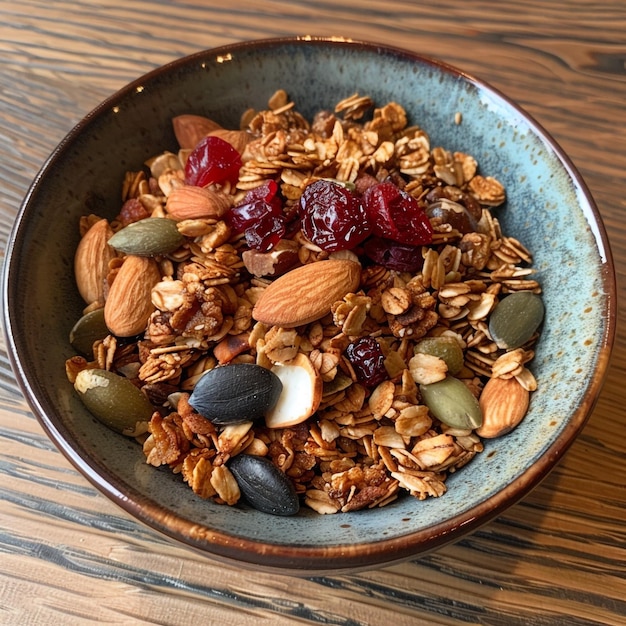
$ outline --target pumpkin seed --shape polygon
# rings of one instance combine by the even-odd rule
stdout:
[[[489,331],[494,341],[499,348],[506,349],[514,349],[522,346],[531,338],[543,320],[545,312],[543,301],[539,295],[528,292],[518,292],[508,295],[499,302],[491,314],[489,321]]]
[[[245,454],[239,454],[230,460],[228,467],[235,478],[246,501],[254,508],[260,511],[274,515],[287,516],[295,515],[299,510],[299,500],[291,480],[267,458]]]
[[[417,343],[414,349],[415,354],[419,353],[432,355],[441,359],[446,363],[449,373],[454,375],[461,371],[464,363],[463,352],[458,342],[454,337],[446,336],[441,336],[437,337],[428,337],[421,340]]]
[[[147,423],[151,418],[154,409],[145,395],[128,379],[106,370],[98,369],[86,369],[79,372],[76,378],[74,386],[81,400],[87,409],[101,422],[112,429],[123,434],[133,434],[137,429],[138,424]]]
[[[480,427],[483,420],[482,413],[478,401],[464,383],[458,379],[448,375],[445,379],[428,385],[420,385],[420,390],[423,402],[438,420],[452,428],[473,429]]]
[[[189,399],[189,404],[205,418],[218,425],[225,425],[260,420],[276,404],[282,390],[282,384],[279,378],[270,370],[255,364],[237,363],[217,367],[206,372],[197,382]]]
[[[150,217],[130,224],[120,230],[108,240],[109,245],[122,253],[140,256],[153,256],[161,254],[166,254],[175,250],[183,244],[184,236],[179,232],[175,221],[167,218]]]
[[[110,333],[104,321],[104,308],[99,308],[86,314],[79,319],[71,330],[69,337],[70,343],[75,350],[82,355],[88,358],[93,358],[93,343],[104,338]]]

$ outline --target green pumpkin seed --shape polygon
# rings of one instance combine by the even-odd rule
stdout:
[[[458,342],[454,337],[446,336],[441,336],[437,337],[428,337],[421,340],[417,343],[414,349],[415,354],[421,353],[435,356],[443,360],[447,364],[449,374],[455,375],[460,372],[464,364],[463,352]]]
[[[108,241],[109,245],[121,252],[139,256],[153,256],[161,254],[166,254],[175,250],[182,245],[184,239],[178,229],[175,221],[167,218],[147,218],[128,225],[112,236]]]
[[[420,390],[423,402],[438,420],[452,428],[467,429],[473,429],[478,428],[482,425],[483,417],[478,401],[465,384],[458,379],[448,375],[444,380],[427,385],[420,385]]]
[[[540,296],[531,292],[517,292],[504,297],[496,306],[489,319],[489,331],[494,341],[499,348],[506,349],[515,349],[526,343],[533,335],[543,320],[545,311],[543,302]]]
[[[137,425],[148,422],[151,418],[154,409],[145,395],[127,379],[106,370],[98,369],[86,369],[78,373],[74,385],[75,389],[86,408],[101,422],[115,431],[125,434],[131,434],[136,431]]]
[[[70,332],[69,338],[71,346],[79,353],[88,358],[93,358],[93,346],[94,342],[105,338],[110,333],[104,321],[104,308],[99,308],[81,317],[76,323]]]

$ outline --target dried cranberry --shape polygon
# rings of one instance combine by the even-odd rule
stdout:
[[[414,246],[432,243],[432,228],[428,218],[416,199],[390,182],[384,182],[373,186],[365,191],[362,201],[374,235]]]
[[[262,252],[268,252],[284,237],[286,230],[285,216],[268,213],[261,217],[245,230],[245,235],[246,241],[249,247]]]
[[[403,244],[383,238],[373,236],[365,241],[363,248],[365,255],[377,264],[392,270],[415,273],[421,269],[423,264],[423,260],[420,247]]]
[[[242,165],[240,154],[227,141],[215,136],[207,136],[199,142],[189,155],[185,167],[185,180],[187,184],[202,187],[215,183],[229,182],[233,185],[237,183],[240,169]]]
[[[299,207],[302,231],[307,238],[325,251],[347,250],[352,249],[362,242],[370,233],[370,229],[366,214],[358,196],[342,185],[322,179],[307,186],[302,194]]]
[[[373,388],[388,377],[387,372],[384,366],[384,356],[381,348],[378,342],[372,337],[363,337],[349,344],[346,349],[346,355],[352,366],[359,382],[369,388]]]
[[[239,233],[243,232],[264,216],[269,214],[277,217],[282,214],[282,202],[280,198],[277,194],[278,186],[276,182],[272,180],[268,180],[260,186],[247,192],[243,201],[234,207],[226,214],[225,219],[232,229]]]

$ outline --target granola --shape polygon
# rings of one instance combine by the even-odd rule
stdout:
[[[151,216],[174,219],[185,242],[172,252],[155,256],[161,279],[150,285],[150,312],[141,335],[119,342],[112,335],[95,341],[93,360],[74,356],[65,366],[72,383],[80,369],[101,368],[126,376],[149,397],[155,410],[140,441],[148,464],[169,466],[201,497],[234,506],[242,495],[227,462],[241,452],[269,458],[291,481],[303,504],[323,515],[387,505],[407,493],[419,500],[445,494],[447,476],[463,467],[484,448],[475,428],[446,424],[424,404],[419,386],[433,384],[450,376],[450,366],[443,355],[415,352],[421,338],[447,337],[463,355],[455,375],[477,399],[489,378],[515,379],[527,392],[538,386],[528,367],[538,333],[517,349],[500,349],[490,335],[488,318],[503,296],[518,291],[542,292],[533,274],[531,253],[519,241],[502,233],[493,209],[505,203],[505,187],[494,177],[482,174],[474,156],[431,145],[427,131],[409,123],[404,107],[392,101],[377,109],[371,98],[355,94],[307,122],[282,90],[271,97],[267,111],[245,111],[240,130],[224,129],[206,118],[190,115],[175,119],[182,147],[177,154],[165,151],[148,162],[145,171],[127,173],[122,186],[123,202],[118,216],[109,223],[94,215],[81,219],[83,241],[97,224],[116,233],[128,224]],[[391,268],[371,260],[363,261],[359,287],[334,302],[323,318],[291,328],[256,322],[252,310],[270,283],[294,267],[334,258],[360,261],[355,251],[327,251],[305,236],[296,218],[302,191],[316,181],[330,179],[361,194],[374,184],[389,181],[428,209],[433,242],[413,249],[420,265],[413,271]],[[203,372],[236,363],[253,363],[269,369],[303,354],[324,383],[318,407],[305,422],[285,428],[270,428],[261,423],[216,426],[195,412],[188,399]],[[289,227],[271,249],[258,251],[226,218],[230,209],[244,201],[247,193],[270,182],[276,186]],[[194,143],[207,134],[222,137],[242,155],[237,179],[199,187],[185,182],[185,164]],[[82,257],[99,259],[97,285],[92,288],[91,267],[78,266],[88,311],[102,306],[126,258],[103,248],[100,236],[98,249],[80,253]],[[386,377],[372,387],[360,379],[345,349],[358,338],[372,338],[380,349]]]

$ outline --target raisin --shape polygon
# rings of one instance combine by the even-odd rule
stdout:
[[[413,246],[402,244],[388,239],[372,236],[365,241],[363,248],[365,255],[377,264],[392,270],[415,273],[421,269],[423,264],[423,260],[420,247]]]
[[[374,388],[388,377],[387,372],[384,366],[384,356],[381,348],[378,342],[372,337],[363,337],[349,344],[346,349],[346,355],[352,366],[359,382],[369,388]]]

